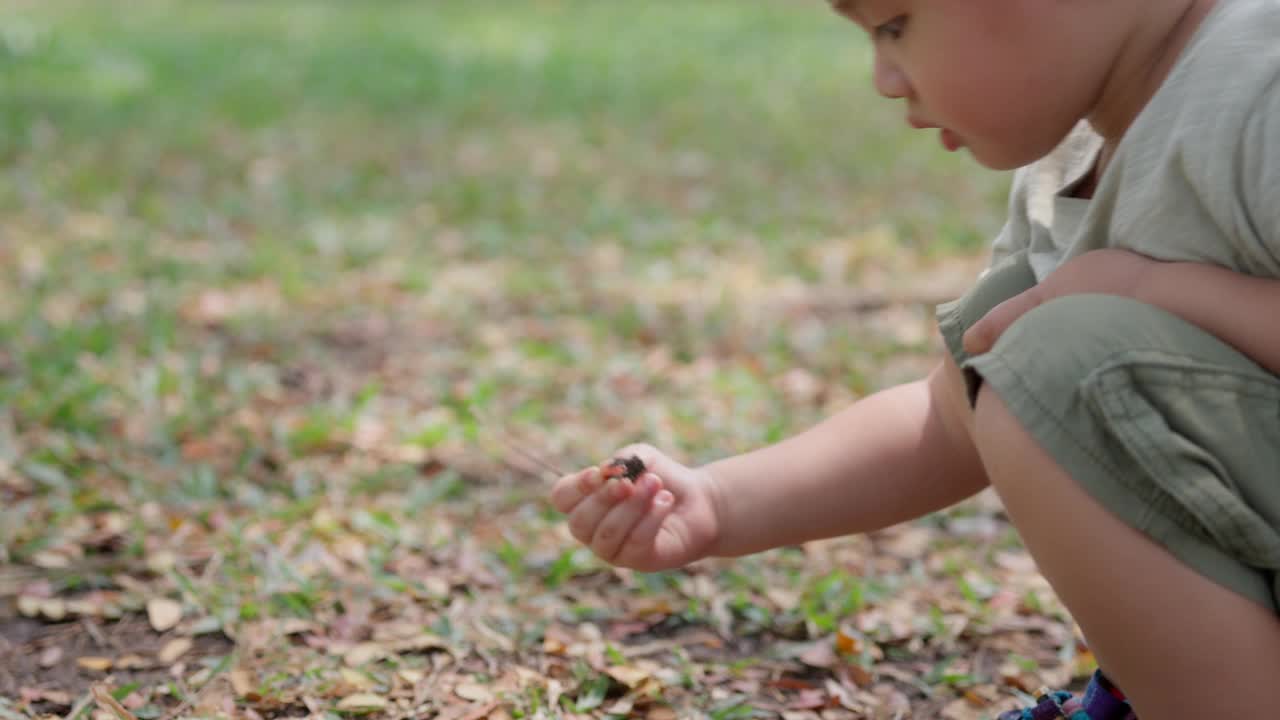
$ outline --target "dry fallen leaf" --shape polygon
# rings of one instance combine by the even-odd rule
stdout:
[[[542,647],[543,652],[552,655],[561,655],[565,654],[568,646],[573,640],[562,629],[555,625],[550,625],[544,632]]]
[[[309,620],[298,618],[287,618],[279,620],[276,624],[275,630],[284,636],[298,634],[315,630],[315,623]]]
[[[64,601],[56,598],[41,601],[39,608],[40,614],[44,616],[48,620],[56,622],[63,620],[67,615],[67,609]]]
[[[429,650],[441,650],[453,652],[446,640],[436,635],[428,633],[422,633],[414,636],[385,643],[385,647],[394,652],[423,652]]]
[[[630,716],[634,710],[635,698],[629,694],[604,707],[604,711],[607,715],[614,716]]]
[[[443,578],[435,576],[424,577],[422,581],[428,595],[436,597],[447,597],[450,592],[451,586],[449,582]]]
[[[827,707],[828,703],[828,696],[824,689],[807,689],[798,691],[787,703],[787,708],[794,710],[809,710]]]
[[[48,569],[60,569],[70,567],[70,560],[66,555],[52,551],[41,551],[34,554],[31,559],[32,564],[38,567]]]
[[[412,685],[415,685],[423,679],[426,675],[423,671],[409,668],[403,668],[397,671],[397,673],[404,681]]]
[[[606,669],[607,674],[615,680],[629,688],[635,688],[651,676],[650,672],[631,666],[612,666]]]
[[[114,665],[116,669],[124,670],[141,669],[153,667],[155,663],[136,654],[127,654],[116,658]]]
[[[337,704],[338,710],[380,710],[385,708],[388,703],[387,699],[379,695],[368,693],[357,693],[346,697]]]
[[[998,671],[1001,682],[1005,685],[1029,693],[1038,688],[1040,681],[1034,674],[1025,670],[1017,664],[1010,661],[1001,665]]]
[[[478,703],[472,706],[470,711],[461,716],[458,720],[483,720],[491,717],[494,711],[498,708],[499,704],[496,702]]]
[[[59,646],[55,645],[46,648],[39,654],[38,663],[42,668],[50,668],[57,664],[62,660],[63,654],[63,649]]]
[[[158,652],[157,656],[161,663],[168,664],[173,662],[186,653],[193,647],[193,641],[189,638],[177,638],[166,643],[164,647]]]
[[[176,626],[181,619],[183,612],[181,604],[168,598],[157,597],[149,599],[146,606],[149,621],[153,629],[158,632],[165,632]]]
[[[21,615],[29,618],[33,618],[39,615],[42,599],[28,595],[22,595],[17,598],[17,607]]]
[[[254,684],[249,673],[245,670],[241,669],[236,669],[229,672],[229,680],[237,696],[244,697],[250,695],[254,690]]]
[[[825,640],[820,640],[811,644],[808,648],[798,655],[798,659],[808,665],[815,667],[830,668],[836,665],[838,661],[835,650],[830,642]]]
[[[862,648],[862,642],[860,638],[852,633],[843,628],[837,633],[835,641],[837,650],[846,654],[858,654]]]
[[[69,693],[62,691],[32,688],[22,687],[19,691],[19,696],[25,703],[45,702],[63,708],[68,708],[72,707],[72,698]]]
[[[851,663],[843,667],[848,680],[858,687],[869,687],[875,679],[870,670],[856,663]]]
[[[149,555],[146,559],[146,565],[149,570],[158,574],[162,574],[175,567],[178,559],[175,553],[165,550],[159,550]]]
[[[343,662],[350,667],[357,667],[376,660],[380,659],[388,654],[384,647],[375,643],[359,643],[343,654]]]
[[[983,715],[982,711],[976,708],[967,699],[962,698],[954,700],[950,703],[942,710],[941,717],[947,720],[979,720]]]
[[[484,686],[474,683],[464,682],[455,687],[454,693],[464,699],[476,702],[487,702],[493,699],[492,693]]]
[[[363,673],[349,668],[340,668],[339,674],[343,681],[352,689],[363,691],[369,690],[375,687],[377,683],[374,679]]]
[[[97,656],[84,656],[78,658],[76,662],[78,666],[84,669],[97,672],[105,672],[111,669],[113,665],[113,661],[109,658]]]

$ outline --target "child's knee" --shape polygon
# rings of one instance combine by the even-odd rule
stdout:
[[[982,449],[998,442],[1006,445],[1022,434],[1025,429],[1016,415],[1012,413],[999,394],[991,385],[984,383],[978,390],[974,404],[970,432],[974,444],[982,453]]]
[[[1130,341],[1142,338],[1143,326],[1148,324],[1148,312],[1160,312],[1127,298],[1101,295],[1073,295],[1056,298],[1029,311],[1011,325],[990,352],[973,360],[972,366],[982,378],[973,401],[972,437],[976,445],[1009,444],[1017,437],[1030,437],[1036,434],[1020,417],[1032,419],[1046,417],[1046,413],[1032,410],[1076,406],[1088,402],[1084,396],[1092,375],[1109,357],[1131,346]],[[1056,410],[1048,413],[1062,422],[1063,414]],[[1010,410],[1010,403],[1019,411]]]

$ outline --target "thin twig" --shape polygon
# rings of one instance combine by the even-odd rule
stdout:
[[[567,472],[516,442],[513,438],[503,431],[500,423],[498,423],[472,403],[468,403],[468,411],[478,419],[490,434],[510,450],[520,455],[529,461],[559,476],[567,475]]]
[[[214,573],[221,568],[224,558],[222,551],[215,551],[202,571],[199,581],[202,585],[209,583]]]
[[[103,635],[99,628],[95,625],[86,617],[82,617],[80,621],[83,628],[91,637],[98,646],[103,649],[112,649],[118,652],[122,651],[120,645],[112,639],[110,640]]]
[[[92,692],[85,692],[78,702],[74,705],[63,720],[76,720],[87,708],[94,699]]]
[[[91,688],[91,692],[99,707],[112,713],[120,720],[138,720],[138,718],[115,699],[104,685],[95,685]]]
[[[178,688],[182,695],[182,702],[176,707],[165,715],[163,720],[171,720],[179,716],[194,706],[204,691],[212,682],[217,676],[212,678],[193,694],[181,678],[175,678]]]

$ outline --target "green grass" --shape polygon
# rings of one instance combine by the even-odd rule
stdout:
[[[341,3],[131,3],[128,13],[107,2],[18,11],[0,46],[6,108],[0,157],[30,177],[6,185],[3,207],[102,212],[138,219],[150,232],[199,233],[213,221],[252,223],[254,233],[283,248],[235,258],[223,273],[260,274],[304,248],[339,255],[354,264],[428,220],[464,232],[467,255],[522,253],[542,258],[611,235],[642,251],[665,253],[687,243],[724,250],[745,234],[772,241],[853,232],[880,222],[895,227],[908,245],[971,248],[992,221],[971,209],[994,210],[999,185],[959,158],[944,158],[932,137],[908,138],[901,108],[874,96],[869,87],[868,51],[859,33],[820,8],[769,2],[646,3],[639,9],[621,9],[611,2],[481,2],[375,3],[357,10]],[[325,243],[325,232],[354,237]]]

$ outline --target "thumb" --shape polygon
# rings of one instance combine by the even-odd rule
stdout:
[[[990,351],[1008,327],[1028,311],[1041,303],[1040,293],[1038,287],[1034,287],[995,306],[981,319],[967,330],[962,339],[964,351],[972,356]]]

